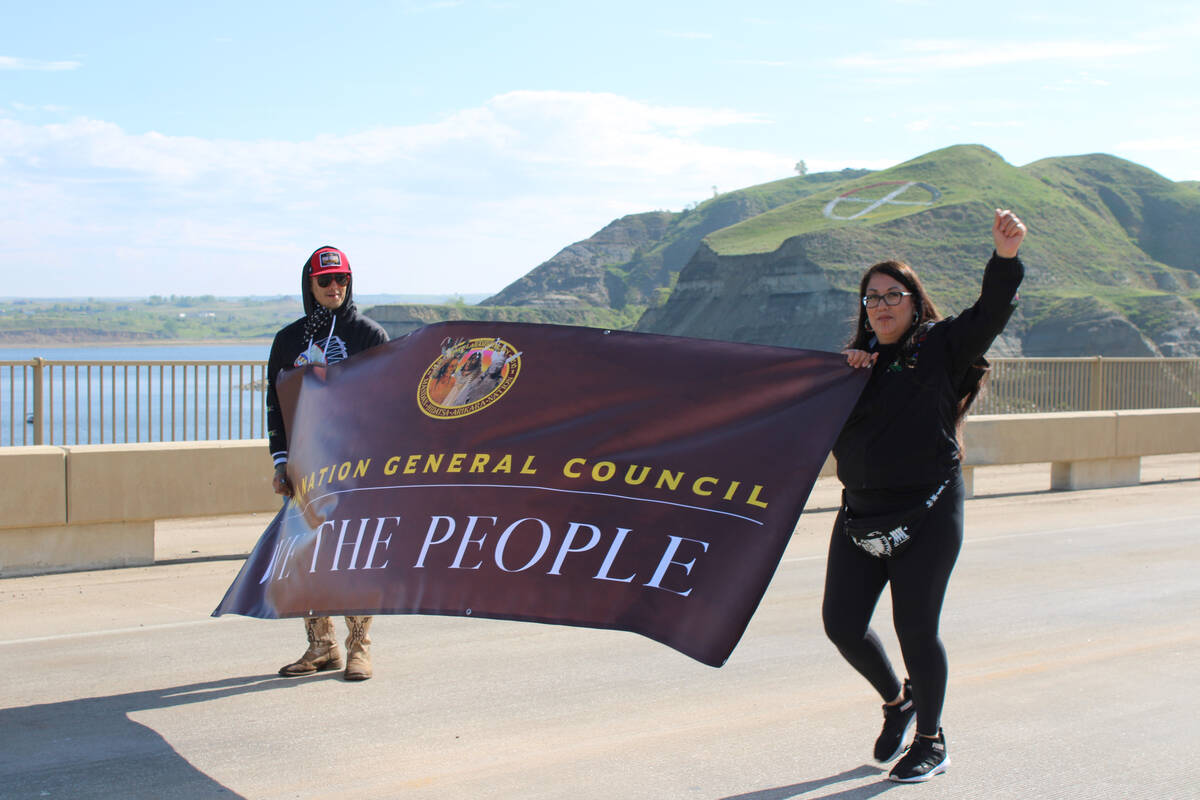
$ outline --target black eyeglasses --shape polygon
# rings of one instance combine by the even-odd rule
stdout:
[[[336,281],[339,286],[346,286],[349,282],[351,276],[347,273],[339,273],[335,274],[324,274],[315,277],[320,288],[327,288],[331,282]]]
[[[895,306],[899,304],[904,296],[912,296],[912,292],[894,290],[883,294],[873,294],[867,295],[862,298],[863,305],[867,308],[876,308],[882,299],[886,306]]]

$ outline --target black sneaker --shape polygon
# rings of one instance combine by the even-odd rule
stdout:
[[[929,780],[936,775],[944,773],[950,763],[943,730],[939,729],[937,739],[932,739],[917,735],[904,756],[893,768],[889,775],[889,780],[897,782],[921,782]]]
[[[915,710],[910,682],[906,680],[903,686],[902,701],[896,705],[883,704],[884,721],[882,730],[876,741],[874,749],[874,759],[880,763],[887,763],[895,759],[903,752],[905,739],[909,730],[915,722]]]

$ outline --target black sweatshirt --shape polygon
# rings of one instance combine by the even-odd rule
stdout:
[[[274,338],[268,362],[267,416],[269,445],[273,461],[276,465],[287,462],[287,440],[275,385],[276,378],[280,371],[300,366],[308,361],[300,357],[309,350],[310,342],[304,335],[306,317],[302,317],[279,331]],[[348,293],[345,303],[335,312],[330,329],[320,333],[311,344],[322,351],[325,363],[336,363],[371,347],[388,341],[387,334],[379,324],[359,314]],[[312,304],[310,292],[305,298],[307,308]]]
[[[1024,269],[1019,258],[1006,259],[993,254],[985,269],[980,297],[969,310],[933,324],[927,331],[913,334],[920,344],[902,354],[898,345],[876,345],[871,350],[879,353],[868,382],[833,447],[839,478],[847,489],[904,489],[937,486],[957,467],[960,456],[956,435],[957,409],[970,368],[985,353],[1010,318]]]

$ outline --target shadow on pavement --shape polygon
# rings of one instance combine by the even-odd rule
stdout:
[[[787,800],[798,799],[809,793],[829,788],[838,783],[873,777],[881,778],[879,783],[847,789],[830,794],[811,795],[812,800],[864,800],[877,796],[899,784],[884,782],[882,777],[885,770],[875,767],[865,765],[829,777],[807,781],[787,786],[761,790],[725,797],[720,800]]]
[[[129,718],[129,713],[207,701],[252,692],[301,685],[310,681],[257,675],[115,695],[81,699],[0,710],[0,793],[6,798],[184,798],[188,799],[242,797],[191,765],[155,731]]]

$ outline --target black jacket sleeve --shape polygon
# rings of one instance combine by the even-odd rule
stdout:
[[[965,371],[988,350],[994,340],[1003,330],[1014,310],[1018,287],[1024,276],[1024,267],[1019,257],[1003,258],[994,254],[985,267],[980,296],[972,306],[948,322],[949,372],[953,377]]]
[[[287,462],[287,440],[275,384],[279,372],[292,366],[292,362],[298,354],[290,352],[293,347],[293,324],[281,329],[274,338],[268,359],[267,374],[266,412],[268,442],[273,463],[276,465]]]

